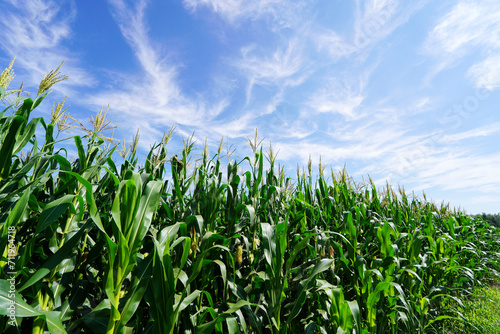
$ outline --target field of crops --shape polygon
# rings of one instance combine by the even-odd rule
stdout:
[[[137,155],[137,135],[128,148],[120,151],[102,131],[110,126],[103,111],[91,119],[92,128],[84,130],[87,135],[68,137],[58,133],[68,126],[67,112],[62,103],[54,105],[50,121],[33,112],[46,96],[52,85],[65,78],[56,70],[44,77],[35,99],[7,89],[11,73],[9,68],[0,75],[0,96],[6,107],[0,115],[0,267],[0,331],[7,333],[248,333],[450,333],[445,325],[452,319],[467,322],[457,308],[475,286],[495,280],[500,266],[500,231],[480,219],[405,194],[402,189],[397,193],[389,186],[378,190],[373,183],[355,184],[345,171],[325,173],[323,165],[313,174],[311,164],[290,179],[276,163],[272,149],[264,152],[257,138],[249,140],[251,156],[236,160],[221,145],[215,154],[187,139],[182,152],[166,152],[171,131],[143,158]],[[77,155],[73,160],[65,151],[70,145]]]

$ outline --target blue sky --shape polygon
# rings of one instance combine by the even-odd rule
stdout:
[[[0,67],[5,68],[15,55],[15,77],[9,88],[18,87],[23,80],[26,91],[36,92],[41,76],[65,60],[62,70],[70,79],[57,85],[39,112],[48,116],[53,102],[59,102],[66,94],[71,116],[84,120],[110,104],[109,116],[118,127],[114,134],[115,138],[128,140],[140,129],[142,149],[146,150],[175,123],[177,132],[170,147],[172,155],[182,148],[182,139],[193,133],[200,146],[206,138],[214,153],[221,138],[228,138],[240,159],[251,153],[245,138],[252,137],[257,127],[266,147],[271,142],[280,162],[287,166],[288,175],[294,176],[297,164],[306,166],[310,155],[315,166],[320,160],[337,171],[345,165],[349,174],[359,181],[370,175],[381,187],[386,181],[421,196],[423,191],[438,204],[443,200],[470,213],[500,212],[500,19],[500,3],[496,0],[469,1],[325,0],[177,0],[163,1],[89,0],[83,1],[1,0],[0,5]]]

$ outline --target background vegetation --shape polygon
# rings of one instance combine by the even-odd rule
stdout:
[[[482,214],[475,216],[482,219],[483,220],[487,221],[498,228],[500,228],[500,214],[490,214],[482,213]]]
[[[66,333],[288,333],[418,333],[442,331],[444,325],[455,319],[469,329],[470,323],[463,312],[464,302],[476,286],[494,281],[498,276],[500,252],[500,232],[486,221],[407,195],[401,187],[397,194],[390,186],[378,191],[372,182],[357,184],[343,171],[326,176],[321,162],[315,179],[310,162],[306,170],[298,171],[295,183],[276,164],[272,146],[265,154],[257,137],[248,141],[253,153],[240,161],[232,160],[230,147],[224,150],[223,142],[212,156],[205,145],[196,161],[194,142],[187,138],[181,153],[169,154],[167,147],[173,128],[150,150],[143,164],[139,164],[136,152],[138,137],[119,151],[112,138],[102,135],[111,126],[102,110],[90,119],[91,129],[78,122],[76,126],[87,134],[58,140],[58,134],[69,127],[64,101],[54,106],[50,120],[33,116],[33,111],[46,97],[51,86],[64,78],[57,69],[45,75],[34,100],[7,88],[12,76],[11,64],[1,75],[0,96],[6,107],[0,114],[0,247],[1,260],[0,295],[0,329],[6,333]],[[13,274],[15,280],[16,324],[12,324],[7,311],[11,301],[9,280]],[[78,156],[69,161],[65,148],[73,145]],[[114,161],[118,152],[122,160]]]

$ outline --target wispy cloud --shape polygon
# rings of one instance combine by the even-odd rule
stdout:
[[[354,25],[354,32],[355,32],[353,41],[354,46],[359,49],[372,44],[386,36],[397,26],[394,21],[394,19],[397,15],[399,10],[402,10],[398,6],[399,1],[389,0],[378,1],[374,0],[363,1],[357,0],[356,3],[357,8]]]
[[[498,64],[500,47],[500,22],[498,18],[500,14],[500,4],[496,1],[488,0],[484,1],[462,1],[443,17],[429,33],[423,47],[423,52],[437,58],[438,62],[428,76],[427,82],[441,71],[457,63],[463,57],[473,52],[481,52],[485,54],[483,61],[475,64],[468,69],[467,76],[472,79],[476,86],[491,89],[498,88],[500,81],[500,68]]]
[[[282,90],[289,86],[295,86],[301,84],[305,79],[307,74],[304,70],[303,55],[302,57],[303,45],[295,38],[291,38],[285,46],[277,48],[269,58],[264,50],[259,50],[257,46],[253,45],[241,49],[241,59],[234,64],[248,82],[247,91],[246,95],[248,104],[251,98],[252,92],[254,85],[272,85]]]
[[[149,35],[146,13],[147,2],[143,0],[136,2],[132,5],[124,0],[109,0],[112,7],[112,14],[122,33],[133,52],[140,65],[140,71],[136,74],[118,73],[119,83],[119,88],[99,93],[93,97],[92,103],[98,105],[110,103],[110,111],[114,114],[113,118],[122,130],[128,131],[141,128],[141,145],[146,147],[161,138],[161,133],[174,124],[179,126],[178,130],[181,134],[188,135],[195,129],[201,135],[210,133],[210,123],[218,124],[214,119],[225,110],[229,103],[227,97],[222,97],[213,102],[208,102],[199,97],[191,98],[184,93],[178,83],[178,69],[180,65],[169,60],[169,55],[162,46],[154,42]]]
[[[500,57],[498,54],[490,56],[483,61],[479,63],[475,64],[468,69],[467,75],[474,83],[476,87],[484,88],[490,90],[494,90],[500,88]]]
[[[445,142],[449,142],[460,141],[467,139],[478,137],[485,137],[490,136],[500,131],[500,121],[495,123],[491,124],[460,133],[450,134],[451,135],[446,135],[441,139]]]
[[[460,152],[456,149],[448,150],[448,156],[438,155],[430,156],[427,161],[432,168],[422,168],[416,175],[414,181],[422,184],[426,184],[430,187],[437,187],[447,190],[463,190],[472,189],[477,192],[492,193],[496,192],[500,184],[500,176],[497,172],[497,167],[500,162],[500,155],[497,153],[486,154],[480,155]]]
[[[135,2],[135,8],[131,8],[122,0],[109,0],[115,10],[112,12],[115,19],[118,24],[123,35],[132,48],[143,69],[151,81],[152,86],[155,87],[155,92],[163,92],[163,94],[153,94],[160,104],[165,104],[179,96],[179,89],[175,81],[177,72],[176,66],[171,63],[167,63],[166,58],[161,56],[161,46],[153,43],[149,37],[146,24],[145,11],[147,5],[146,1],[142,0]]]
[[[31,80],[27,85],[36,86],[40,81],[43,74],[57,67],[62,61],[66,61],[62,71],[71,78],[62,84],[55,86],[54,90],[64,90],[67,94],[69,86],[91,86],[95,81],[91,75],[79,65],[78,57],[63,45],[72,37],[71,25],[77,15],[74,1],[63,3],[56,1],[23,0],[16,1],[10,0],[0,5],[0,26],[2,30],[0,37],[0,47],[11,57],[16,57],[16,68],[24,70],[31,75]]]
[[[489,43],[490,38],[487,33],[498,20],[492,20],[496,17],[495,10],[490,7],[492,1],[485,1],[483,6],[479,2],[465,1],[458,4],[447,14],[442,19],[429,34],[424,46],[425,50],[432,54],[453,53],[457,56],[462,56],[470,51],[467,46]]]
[[[397,0],[368,0],[364,1],[360,0],[356,0],[356,8],[354,21],[352,25],[352,34],[345,33],[341,35],[337,32],[328,28],[313,32],[313,38],[319,50],[326,50],[334,61],[355,54],[361,55],[359,59],[363,60],[367,57],[365,51],[369,51],[376,46],[400,26],[407,22],[412,15],[423,7],[429,0],[423,0],[404,3]]]
[[[311,108],[317,112],[322,113],[332,113],[344,115],[347,119],[355,119],[360,117],[359,110],[358,110],[364,99],[362,91],[362,87],[357,87],[353,89],[350,85],[343,84],[332,79],[329,84],[325,88],[321,88],[311,99],[310,104]]]
[[[280,149],[280,159],[306,163],[310,154],[315,161],[321,156],[324,163],[332,165],[337,164],[343,165],[345,163],[356,165],[363,161],[366,167],[350,169],[352,174],[362,175],[374,173],[387,176],[397,171],[397,167],[389,162],[405,152],[408,147],[416,143],[424,137],[423,135],[414,136],[408,135],[406,130],[396,122],[390,122],[368,116],[360,120],[350,120],[338,122],[333,121],[327,132],[317,136],[296,142],[277,142],[276,147]],[[365,162],[369,162],[368,167]]]
[[[346,39],[334,31],[328,30],[324,32],[316,32],[312,37],[315,42],[317,47],[319,51],[326,51],[333,60],[335,61],[352,54],[357,51],[356,47],[353,43],[349,43]]]
[[[183,0],[184,6],[191,11],[195,11],[203,7],[208,7],[210,10],[219,15],[230,23],[238,25],[245,20],[256,20],[268,16],[272,19],[273,22],[281,27],[288,27],[297,24],[297,13],[311,1],[306,1],[300,0],[291,2],[284,0],[255,0],[251,1],[241,0]]]

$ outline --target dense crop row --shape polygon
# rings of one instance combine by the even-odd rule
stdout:
[[[0,248],[1,258],[0,297],[0,330],[7,333],[27,332],[160,333],[420,333],[436,331],[447,316],[461,319],[461,314],[447,305],[459,303],[477,284],[494,278],[499,268],[500,237],[499,231],[483,221],[413,197],[409,197],[401,190],[399,196],[389,187],[379,192],[372,183],[356,184],[344,172],[332,174],[328,183],[321,165],[318,178],[313,178],[310,164],[307,172],[298,173],[294,184],[276,163],[271,149],[266,156],[257,140],[250,142],[254,153],[240,161],[223,158],[222,145],[212,157],[204,146],[198,160],[194,162],[194,143],[188,139],[179,155],[167,155],[167,145],[171,132],[151,149],[143,165],[139,165],[136,151],[137,137],[128,151],[121,151],[122,160],[115,162],[116,149],[100,131],[109,125],[102,111],[92,121],[93,127],[85,137],[75,136],[66,140],[78,154],[73,161],[68,160],[65,149],[57,148],[56,129],[64,129],[66,119],[62,104],[55,105],[50,122],[32,115],[53,83],[62,78],[56,71],[45,76],[35,100],[6,91],[5,79],[0,94],[7,107],[0,115]],[[15,317],[10,317],[9,308],[15,300]]]

